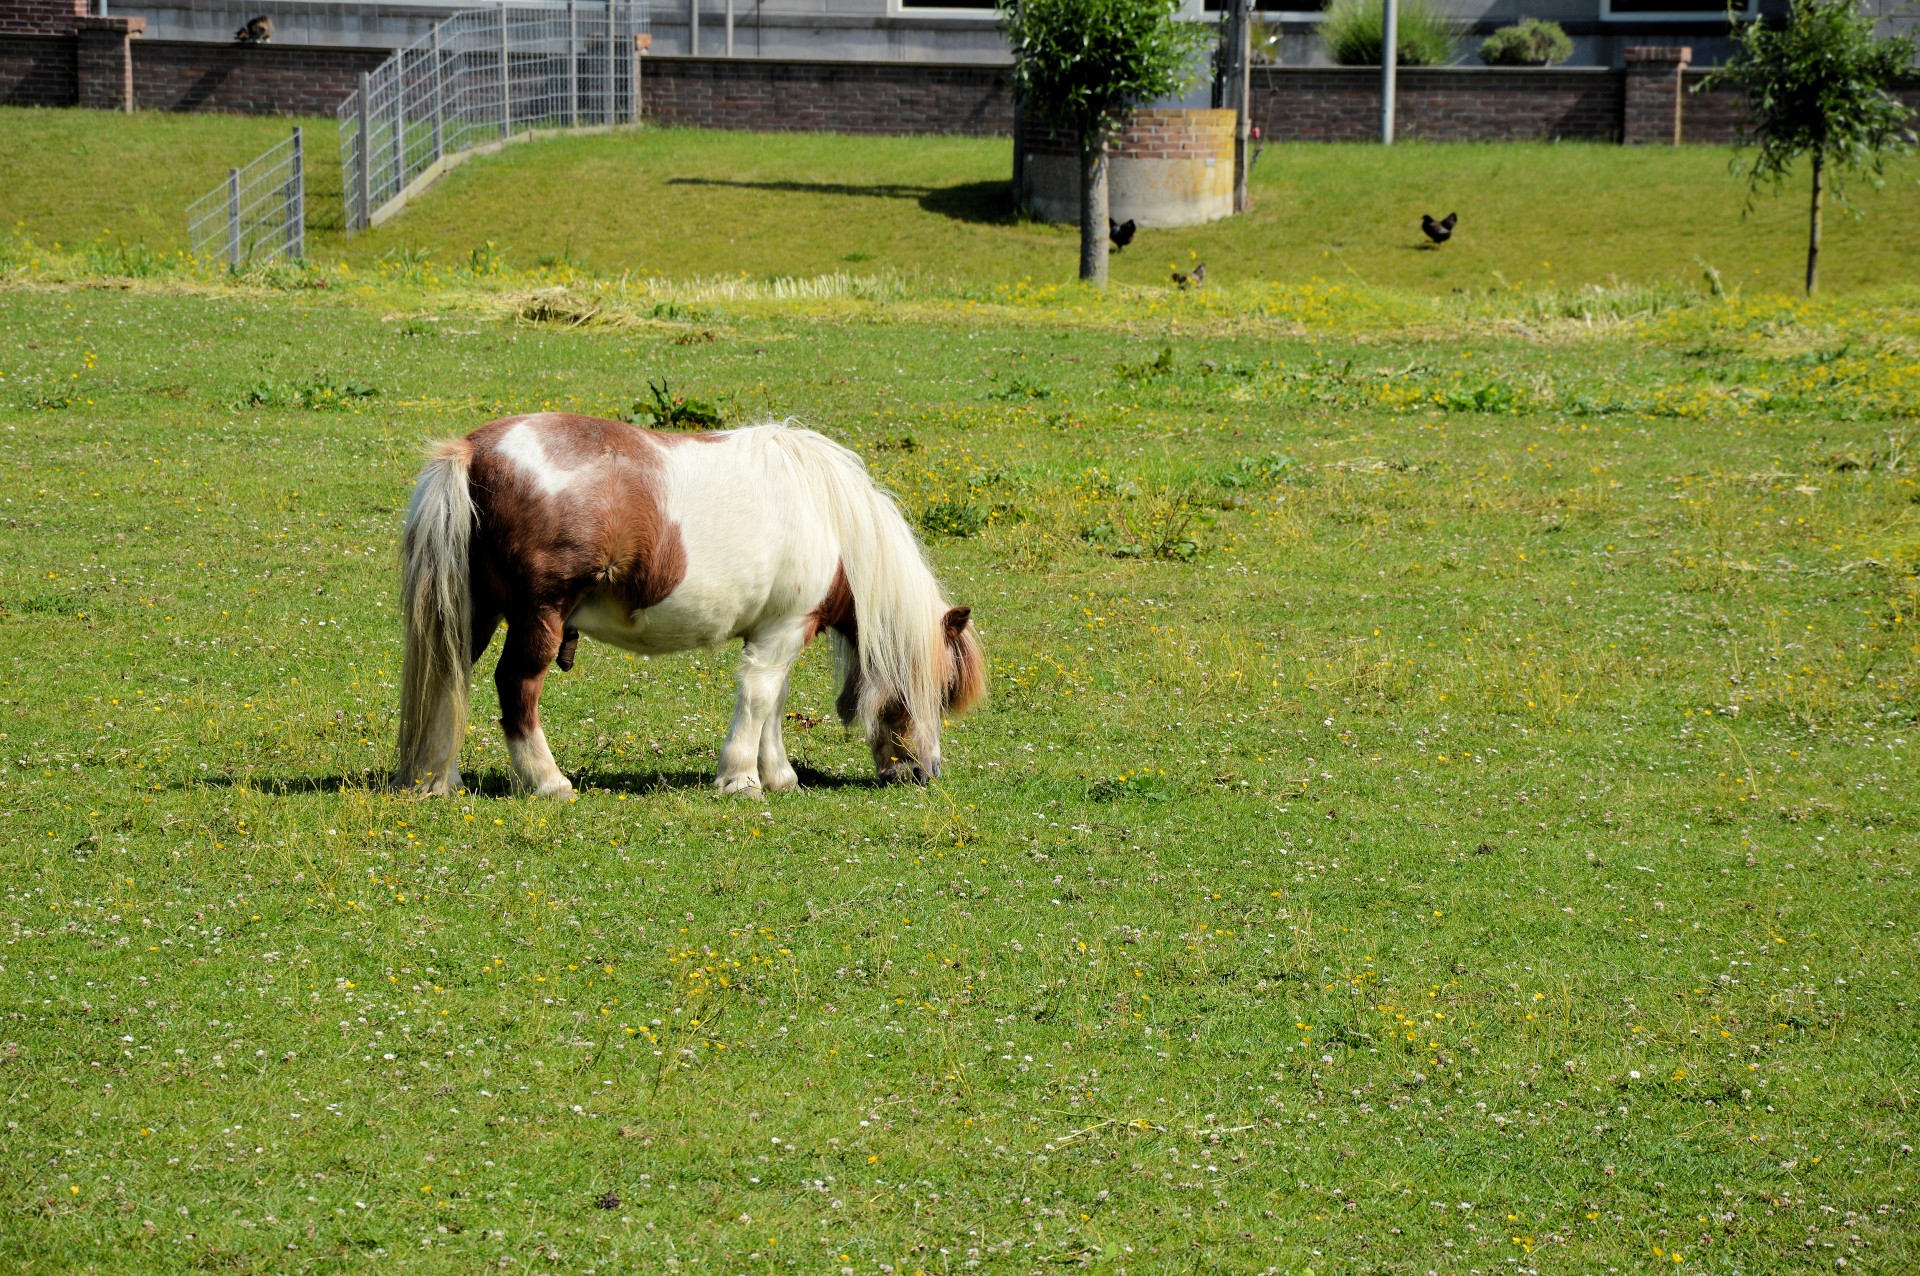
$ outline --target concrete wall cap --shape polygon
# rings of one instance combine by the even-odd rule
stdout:
[[[81,33],[100,33],[132,37],[143,36],[148,21],[143,17],[107,16],[81,16],[76,19],[76,30]]]
[[[1633,46],[1625,49],[1623,57],[1628,65],[1649,63],[1658,64],[1676,64],[1684,67],[1691,62],[1692,50],[1690,46]]]

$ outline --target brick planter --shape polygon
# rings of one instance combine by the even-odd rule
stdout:
[[[1233,213],[1235,111],[1228,110],[1143,109],[1135,112],[1109,147],[1109,215],[1117,221],[1133,220],[1143,226],[1160,228],[1203,224]],[[1080,203],[1079,154],[1074,140],[1044,128],[1023,128],[1018,144],[1024,148],[1022,204],[1029,212],[1051,222],[1078,222]]]

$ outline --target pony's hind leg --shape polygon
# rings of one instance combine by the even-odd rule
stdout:
[[[758,772],[763,790],[770,793],[792,792],[799,787],[798,777],[787,756],[783,735],[783,726],[790,679],[783,679],[776,698],[762,728],[758,756]]]
[[[563,638],[563,620],[557,611],[546,610],[510,617],[495,675],[513,787],[518,792],[530,792],[540,796],[571,798],[575,794],[572,785],[556,766],[542,729],[537,707],[547,669],[559,652]]]
[[[788,671],[804,645],[797,629],[750,637],[745,644],[738,671],[736,707],[729,733],[721,749],[715,785],[724,793],[759,797],[766,789],[782,790],[767,781],[784,780],[783,774],[762,775],[763,735],[769,728],[778,734],[778,714],[784,702]],[[782,788],[797,787],[797,779]],[[785,776],[791,776],[791,767],[786,767]]]

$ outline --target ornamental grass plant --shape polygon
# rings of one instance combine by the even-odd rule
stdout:
[[[1382,63],[1383,33],[1383,6],[1380,0],[1336,0],[1328,9],[1320,29],[1321,39],[1331,60],[1346,66],[1378,66]],[[1403,0],[1398,9],[1397,58],[1402,66],[1441,66],[1453,61],[1456,53],[1461,29],[1459,23],[1437,7],[1418,0]]]

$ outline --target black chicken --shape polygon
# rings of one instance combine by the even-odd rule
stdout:
[[[1123,223],[1116,223],[1109,217],[1109,237],[1114,251],[1124,250],[1133,240],[1137,229],[1135,220],[1130,218]]]
[[[1449,240],[1458,221],[1458,213],[1450,213],[1443,219],[1437,220],[1427,214],[1423,214],[1421,225],[1425,235],[1435,245],[1443,244]]]
[[[241,43],[264,44],[272,42],[274,32],[274,24],[269,16],[259,16],[249,20],[236,32],[235,39]]]

